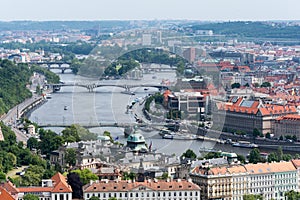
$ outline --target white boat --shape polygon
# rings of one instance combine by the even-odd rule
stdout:
[[[166,134],[161,137],[164,139],[173,139],[174,136],[169,134]]]
[[[248,148],[258,148],[259,146],[257,144],[251,143],[247,141],[240,141],[238,142],[234,143],[231,145],[235,147]]]

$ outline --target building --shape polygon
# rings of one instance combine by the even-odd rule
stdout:
[[[172,111],[176,110],[177,111],[181,111],[186,113],[190,115],[196,115],[198,114],[199,116],[204,115],[205,111],[205,99],[203,95],[199,92],[176,92],[168,95],[168,108]]]
[[[131,149],[131,151],[136,152],[147,152],[148,150],[148,148],[147,148],[145,140],[142,134],[136,131],[134,133],[129,135],[127,139],[127,145],[125,145]]]
[[[62,174],[58,173],[51,178],[52,179],[42,180],[42,184],[41,186],[29,187],[22,187],[16,188],[13,184],[8,181],[9,182],[3,183],[0,187],[0,191],[4,190],[8,192],[12,197],[16,197],[12,199],[22,200],[26,194],[33,194],[38,196],[40,200],[72,200],[72,190],[70,186],[67,182],[65,177]],[[3,200],[9,200],[9,198],[3,198]],[[2,194],[2,192],[1,191],[0,198]]]
[[[7,191],[5,190],[7,189],[5,189],[0,186],[0,199],[3,200],[15,200],[15,198]]]
[[[152,35],[150,34],[143,34],[142,37],[142,45],[145,46],[150,46],[151,45]]]
[[[193,63],[195,61],[196,55],[196,49],[193,47],[191,47],[189,48],[184,51],[183,52],[183,57],[189,61],[189,63]]]
[[[264,199],[269,200],[274,199],[278,199],[280,200],[285,198],[284,193],[291,190],[298,190],[299,178],[298,171],[293,162],[298,163],[297,161],[283,162],[274,163],[261,163],[255,164],[235,165],[217,166],[201,165],[196,167],[191,171],[190,176],[192,178],[193,182],[200,186],[201,190],[201,199],[205,200],[212,199],[239,200],[243,200],[243,195],[248,194],[262,195]]]
[[[99,199],[106,199],[114,197],[120,200],[134,199],[137,200],[161,200],[165,199],[180,200],[185,199],[200,200],[200,187],[190,181],[180,179],[176,180],[155,180],[148,180],[141,182],[135,182],[130,180],[124,181],[100,181],[92,182],[84,186],[83,189],[84,200],[88,200],[93,196],[99,197]]]
[[[291,190],[298,190],[298,174],[296,168],[292,162],[280,162],[276,163],[268,163],[248,164],[244,166],[249,174],[249,194],[258,194],[262,195],[264,199],[268,200],[273,199],[281,200],[285,199],[284,193]]]
[[[285,136],[288,135],[292,136],[295,135],[299,140],[300,136],[300,115],[287,115],[278,118],[273,122],[274,136],[275,137]]]
[[[214,126],[218,129],[231,132],[241,131],[249,134],[253,133],[253,129],[256,128],[263,134],[269,133],[273,133],[272,123],[276,118],[290,114],[296,114],[297,110],[295,106],[269,104],[266,104],[259,100],[247,100],[242,97],[233,97],[227,102],[218,102],[216,107],[217,107],[213,114]]]

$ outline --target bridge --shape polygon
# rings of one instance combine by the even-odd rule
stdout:
[[[107,122],[100,122],[102,123],[98,123],[82,124],[80,123],[79,125],[85,128],[89,128],[104,127],[121,127],[119,128],[132,127],[136,126],[139,127],[162,127],[168,124],[164,123],[150,123],[152,124],[144,123],[136,123],[132,122],[132,123]],[[72,125],[66,124],[38,124],[38,126],[42,128],[49,127],[62,127],[62,128],[66,127],[70,127]]]
[[[125,90],[125,92],[130,92],[131,87],[132,88],[143,87],[152,87],[157,88],[161,90],[165,90],[169,89],[170,86],[163,85],[159,84],[131,84],[133,85],[127,84],[129,85],[123,84],[112,84],[94,83],[63,83],[59,84],[46,84],[47,87],[52,89],[53,91],[54,92],[59,91],[61,87],[74,87],[72,86],[82,87],[88,89],[89,92],[94,92],[92,91],[96,88],[103,87],[115,87],[124,88]]]
[[[27,64],[31,65],[35,64],[34,65],[44,66],[46,65],[48,70],[55,69],[59,69],[63,73],[67,70],[71,70],[74,68],[71,66],[71,62],[54,61],[44,62],[45,61],[41,62],[30,62]],[[67,65],[68,66],[63,66],[63,65]]]

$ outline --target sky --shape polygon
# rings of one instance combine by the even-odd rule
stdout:
[[[214,21],[215,20],[229,21],[246,20],[300,20],[300,11],[299,13],[300,4],[300,0],[204,0],[115,0],[8,0],[3,0],[0,4],[1,9],[0,20],[4,21],[23,20],[37,20],[41,21],[58,20],[137,20],[170,19],[208,20]]]

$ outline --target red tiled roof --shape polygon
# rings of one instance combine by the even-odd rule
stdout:
[[[156,191],[162,191],[179,190],[177,191],[184,190],[200,190],[199,186],[191,182],[185,180],[177,181],[162,181],[160,180],[156,182],[154,181],[137,182],[119,181],[112,181],[104,182],[106,181],[101,181],[97,183],[95,182],[91,184],[84,186],[84,192],[90,192],[109,191],[129,191],[142,186]]]
[[[19,192],[50,192],[54,189],[51,187],[22,187],[18,188]]]
[[[295,115],[297,114],[293,115],[288,115],[282,116],[276,119],[277,121],[286,120],[291,120],[295,121],[295,120],[299,121],[300,119],[300,115]]]
[[[0,187],[0,199],[3,200],[16,200],[10,195],[11,194],[4,189],[5,188]]]
[[[18,193],[20,191],[9,181],[6,182],[0,185],[1,187],[7,190],[10,194],[14,195]]]
[[[68,193],[72,192],[72,190],[70,186],[68,184],[65,177],[60,173],[55,174],[51,179],[54,181],[54,187],[52,191],[52,192],[57,193]]]

